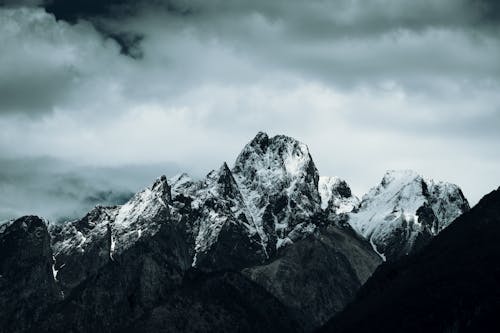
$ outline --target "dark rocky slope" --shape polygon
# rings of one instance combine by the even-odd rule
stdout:
[[[459,218],[432,240],[430,244],[419,253],[379,267],[376,272],[361,289],[355,301],[318,332],[491,332],[500,330],[500,322],[498,316],[500,310],[500,188],[485,196],[474,208]]]
[[[0,227],[0,331],[5,332],[20,332],[28,330],[36,322],[43,319],[42,314],[48,307],[61,299],[61,295],[54,279],[52,269],[53,259],[49,236],[45,222],[37,217],[33,216],[25,216]]]
[[[349,302],[354,298],[355,293],[368,278],[381,262],[380,257],[372,251],[369,244],[360,238],[351,230],[331,225],[327,225],[318,232],[298,242],[280,252],[277,257],[264,265],[256,266],[245,269],[243,273],[262,286],[288,307],[304,331],[310,331],[318,327],[330,317],[332,312],[338,312]]]

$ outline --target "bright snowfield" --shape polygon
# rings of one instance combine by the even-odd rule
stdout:
[[[259,134],[241,151],[232,170],[224,163],[219,170],[210,172],[204,180],[193,180],[185,173],[168,179],[163,176],[150,187],[140,192],[124,205],[115,207],[97,207],[81,220],[68,223],[53,232],[55,240],[55,255],[82,252],[94,241],[102,240],[109,242],[109,257],[126,249],[142,237],[154,235],[159,229],[166,216],[179,220],[184,217],[186,205],[193,212],[190,229],[196,250],[191,264],[196,267],[199,255],[210,250],[218,240],[221,230],[228,226],[235,226],[246,232],[249,242],[260,248],[264,256],[268,257],[270,252],[304,237],[317,229],[315,216],[326,213],[333,222],[336,216],[342,216],[356,232],[371,242],[374,249],[385,259],[384,247],[393,235],[401,235],[401,228],[405,229],[405,251],[410,251],[416,237],[428,228],[420,223],[417,211],[426,203],[433,212],[426,214],[434,216],[431,234],[436,234],[463,212],[467,202],[456,185],[425,180],[413,171],[388,171],[380,184],[363,197],[361,203],[352,193],[346,182],[335,177],[320,177],[306,145],[292,138],[281,135],[269,138],[264,132]]]

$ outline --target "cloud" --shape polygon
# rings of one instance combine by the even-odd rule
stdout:
[[[77,177],[91,166],[99,168],[129,165],[177,165],[199,176],[227,161],[231,163],[245,143],[259,130],[295,136],[308,144],[322,174],[347,178],[359,195],[378,182],[385,169],[412,168],[432,177],[457,182],[474,201],[500,182],[494,171],[500,167],[500,158],[490,152],[499,150],[500,122],[500,42],[498,38],[498,7],[495,2],[474,0],[414,1],[214,1],[53,1],[0,8],[0,154],[22,161],[45,156],[69,161],[78,167]],[[94,186],[76,200],[84,203],[89,198],[103,200],[117,182],[104,187]],[[98,173],[90,173],[85,181],[92,184]],[[77,188],[66,178],[64,188]],[[47,184],[40,193],[56,185]]]
[[[179,167],[171,164],[125,165],[118,167],[84,167],[62,160],[45,157],[35,158],[4,158],[0,159],[0,221],[24,215],[33,214],[43,216],[52,222],[56,222],[80,217],[96,205],[111,205],[122,204],[128,200],[134,193],[147,186],[159,175],[165,173],[175,173],[179,172]]]
[[[115,58],[119,53],[116,43],[102,38],[90,24],[83,22],[77,25],[71,26],[63,22],[56,22],[53,16],[46,14],[43,10],[37,9],[20,8],[0,10],[0,42],[2,46],[2,52],[0,56],[0,113],[7,114],[19,113],[33,115],[52,112],[55,108],[62,107],[73,102],[72,98],[83,87],[100,79],[98,90],[103,93],[107,89],[111,89],[112,82],[108,83],[103,80],[103,76],[110,74],[106,69],[107,63],[113,63]],[[92,89],[87,89],[85,98],[92,94]],[[99,73],[99,77],[95,77],[95,73]]]

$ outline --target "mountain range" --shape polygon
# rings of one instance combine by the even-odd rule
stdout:
[[[419,259],[431,250],[431,258],[443,258],[440,264],[446,267],[447,251],[456,238],[465,239],[466,231],[454,232],[460,224],[465,231],[469,225],[481,232],[474,221],[482,219],[483,203],[472,209],[458,186],[425,178],[410,170],[388,171],[377,185],[360,199],[354,196],[346,182],[336,177],[320,176],[306,145],[290,137],[279,135],[271,137],[261,132],[242,149],[232,168],[225,163],[202,179],[194,179],[184,173],[170,178],[162,176],[121,206],[97,206],[81,219],[53,225],[36,216],[26,216],[0,225],[0,326],[3,332],[264,332],[311,332],[317,329],[357,331],[357,306],[367,315],[364,325],[383,309],[373,304],[387,292],[397,295],[398,291],[389,282],[399,270],[427,274]],[[440,275],[439,283],[447,283]],[[386,304],[396,308],[398,303]]]

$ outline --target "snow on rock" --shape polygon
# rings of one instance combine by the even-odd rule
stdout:
[[[372,243],[374,250],[389,259],[409,252],[428,237],[435,235],[469,207],[457,185],[424,179],[413,171],[391,171],[386,173],[380,185],[372,189],[360,202],[352,193],[346,182],[336,177],[320,177],[306,145],[290,137],[279,135],[271,137],[260,131],[253,140],[244,147],[231,170],[225,162],[218,170],[210,172],[204,179],[195,180],[184,173],[168,179],[164,176],[156,180],[153,185],[138,193],[122,206],[108,207],[98,206],[81,219],[61,225],[52,225],[50,229],[56,261],[55,271],[61,278],[71,273],[65,269],[83,270],[75,261],[73,269],[63,266],[69,256],[99,257],[99,261],[88,259],[97,266],[118,258],[121,253],[137,242],[145,242],[157,233],[165,222],[181,225],[192,254],[192,266],[201,267],[234,268],[245,264],[261,262],[270,257],[280,248],[303,238],[312,233],[324,222],[352,228]]]
[[[244,257],[253,257],[258,263],[266,258],[266,252],[262,239],[258,233],[252,215],[248,209],[244,199],[229,167],[224,163],[219,170],[210,172],[202,181],[194,181],[185,174],[176,176],[170,179],[174,207],[173,212],[174,216],[180,215],[182,211],[189,211],[193,217],[189,222],[194,241],[194,254],[192,265],[198,267],[207,265],[204,261],[209,260],[213,266],[228,264],[219,262],[221,255],[217,253],[218,249],[224,247],[229,238],[233,241],[238,238],[238,244],[231,247],[224,255],[237,261],[245,262],[246,258],[234,258],[243,254],[237,247],[244,244],[255,253],[244,253]]]
[[[71,221],[61,225],[52,225],[48,228],[52,238],[53,248],[56,257],[60,254],[70,255],[72,253],[84,253],[86,249],[94,244],[98,240],[106,238],[108,230],[108,225],[115,216],[119,207],[107,207],[97,206],[80,220]]]
[[[83,254],[90,248],[94,247],[98,244],[108,244],[106,250],[111,259],[115,253],[120,253],[138,241],[137,230],[141,230],[141,236],[155,234],[159,229],[160,225],[168,219],[168,204],[171,200],[169,187],[166,179],[163,175],[150,187],[138,193],[126,203],[121,206],[107,207],[97,206],[82,219],[66,223],[62,225],[52,225],[49,229],[52,240],[52,245],[56,257],[61,256],[70,256],[77,253]]]
[[[359,199],[353,195],[347,183],[343,180],[337,177],[329,177],[323,176],[319,178],[318,187],[321,199],[321,208],[324,210],[328,210],[332,211],[336,214],[348,213],[354,210],[359,204]]]
[[[320,192],[328,197],[324,203],[331,210],[331,214],[345,213],[352,210],[358,202],[344,181],[332,178],[320,185],[318,172],[306,145],[290,137],[279,135],[270,138],[261,131],[240,153],[232,170],[224,163],[219,170],[210,172],[204,179],[195,180],[184,173],[167,179],[163,175],[150,187],[138,193],[122,206],[108,207],[97,207],[82,219],[50,228],[58,265],[64,263],[63,257],[73,254],[100,256],[104,264],[108,260],[115,260],[119,254],[140,240],[144,241],[157,233],[163,223],[173,222],[185,224],[187,232],[187,242],[192,242],[193,254],[192,266],[197,266],[210,255],[217,257],[214,252],[221,251],[230,238],[239,245],[227,250],[229,255],[254,257],[257,261],[268,258],[279,248],[316,231],[316,224],[324,220]]]
[[[319,176],[306,145],[290,137],[279,135],[269,138],[266,133],[259,132],[255,138],[248,144],[244,148],[237,158],[232,171],[242,195],[246,206],[254,222],[255,227],[267,248],[278,247],[287,243],[287,239],[296,226],[322,211],[320,205],[321,200],[318,191],[318,184]],[[306,228],[306,232],[310,230]]]
[[[137,194],[130,200],[119,208],[113,221],[110,223],[111,231],[112,248],[111,253],[120,252],[127,248],[138,240],[138,230],[141,230],[141,236],[151,236],[157,233],[162,224],[169,220],[169,204],[171,200],[170,188],[164,175],[159,179],[157,179],[151,188],[147,188]]]
[[[469,209],[469,205],[460,188],[454,184],[443,182],[435,182],[431,179],[425,180],[428,184],[430,196],[430,204],[439,221],[439,225],[432,232],[437,233],[445,228],[459,216]]]
[[[427,241],[469,208],[467,201],[460,190],[456,185],[441,182],[436,183],[431,180],[425,179],[415,172],[410,170],[397,171],[393,170],[387,172],[379,185],[371,189],[363,198],[358,210],[349,214],[349,223],[355,231],[370,241],[375,251],[385,259],[392,260],[400,256],[405,255],[424,245]]]

